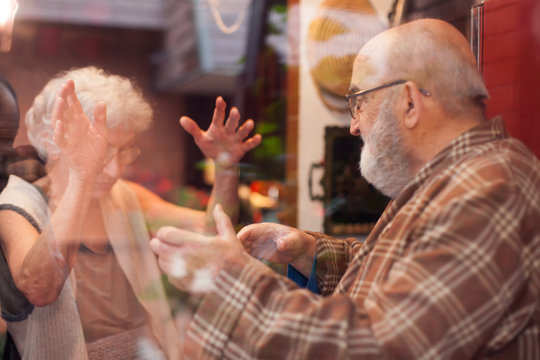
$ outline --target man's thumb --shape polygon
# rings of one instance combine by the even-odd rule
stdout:
[[[217,204],[213,210],[213,214],[216,225],[217,231],[219,236],[228,240],[236,237],[236,234],[234,228],[230,219],[225,213],[221,205]]]

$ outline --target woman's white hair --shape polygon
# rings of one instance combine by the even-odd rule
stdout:
[[[152,121],[153,113],[152,109],[148,102],[143,98],[141,90],[130,80],[122,76],[109,74],[102,69],[90,66],[70,70],[59,74],[49,81],[39,94],[35,98],[32,106],[26,114],[25,121],[29,140],[43,160],[47,159],[49,155],[58,154],[60,150],[53,140],[53,130],[51,126],[51,116],[57,95],[63,84],[69,79],[73,79],[75,86],[75,90],[85,113],[92,122],[94,118],[94,110],[97,103],[102,100],[107,106],[107,128],[112,129],[122,128],[137,134],[147,129]]]

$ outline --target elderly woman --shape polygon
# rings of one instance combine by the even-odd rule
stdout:
[[[156,261],[149,248],[149,229],[168,224],[201,232],[213,231],[211,208],[219,202],[234,215],[237,190],[237,163],[244,154],[260,142],[259,134],[246,140],[253,127],[251,119],[238,128],[240,115],[234,107],[225,123],[225,102],[218,97],[211,125],[207,131],[202,131],[193,120],[182,116],[180,123],[193,137],[204,154],[216,160],[215,181],[208,214],[176,206],[163,200],[141,186],[121,179],[122,170],[139,154],[134,145],[137,136],[151,124],[152,109],[129,80],[92,67],[71,70],[51,80],[36,98],[26,117],[29,138],[47,164],[47,176],[31,184],[12,176],[0,197],[0,241],[12,281],[18,292],[16,302],[2,306],[3,316],[8,321],[8,328],[22,357],[30,359],[84,359],[88,358],[127,359],[136,358],[175,359],[179,357],[178,337],[170,314]]]

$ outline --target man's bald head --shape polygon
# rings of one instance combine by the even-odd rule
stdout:
[[[439,101],[448,112],[454,114],[463,112],[473,106],[479,106],[488,95],[482,76],[476,68],[476,60],[470,49],[468,41],[458,30],[451,25],[443,21],[432,19],[423,19],[401,25],[390,29],[379,34],[370,40],[360,51],[355,61],[351,85],[360,88],[366,88],[379,85],[385,82],[404,79],[414,81],[418,86],[427,90],[432,94],[435,101]]]

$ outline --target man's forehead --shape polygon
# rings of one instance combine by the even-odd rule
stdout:
[[[373,63],[369,59],[369,58],[363,55],[358,55],[354,63],[353,70],[350,87],[351,90],[360,90],[361,85],[368,81],[372,77],[376,76],[377,70]]]
[[[354,62],[351,80],[351,90],[354,88],[359,91],[360,87],[375,81],[386,72],[387,61],[388,37],[377,36],[377,37],[368,42],[361,50]]]

